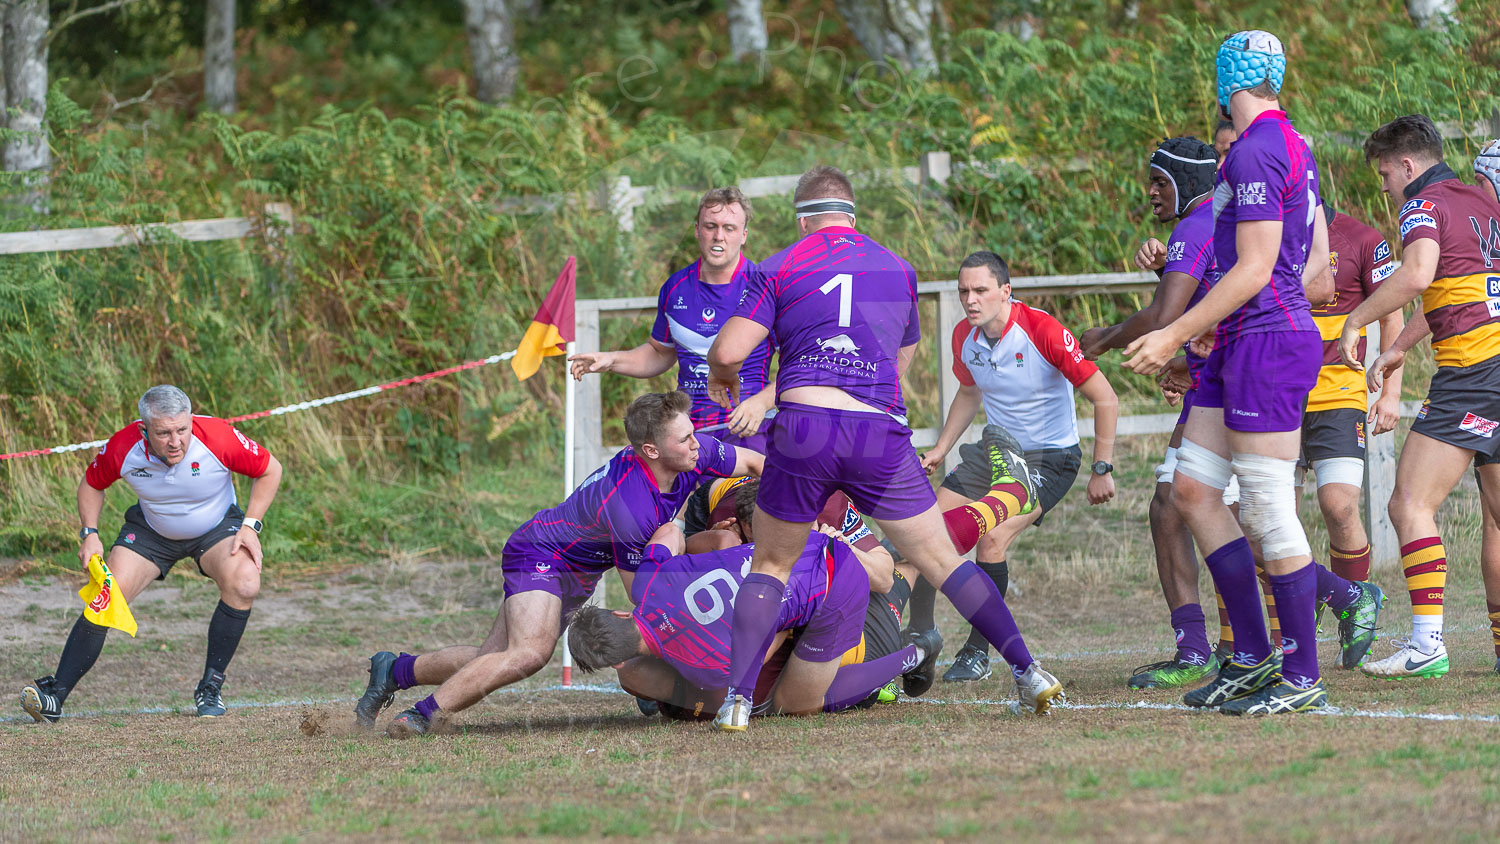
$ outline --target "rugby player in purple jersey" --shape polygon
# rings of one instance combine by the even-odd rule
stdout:
[[[593,593],[600,578],[612,568],[618,570],[627,590],[653,532],[672,518],[704,475],[720,477],[761,473],[762,455],[694,432],[688,413],[692,401],[682,392],[643,394],[628,407],[623,424],[631,444],[585,480],[560,506],[541,511],[514,532],[503,549],[500,569],[504,577],[504,600],[491,631],[481,646],[453,646],[421,655],[383,651],[371,657],[369,686],[356,707],[357,722],[368,727],[401,689],[438,684],[439,689],[393,719],[386,732],[395,738],[427,733],[435,720],[470,707],[497,689],[535,674],[549,661],[566,621]]]
[[[648,342],[629,350],[580,353],[570,358],[572,375],[579,380],[588,373],[611,372],[635,378],[652,378],[678,365],[678,388],[693,399],[690,416],[696,430],[714,435],[718,440],[764,453],[768,411],[774,407],[774,385],[768,379],[773,348],[769,338],[754,349],[739,373],[741,393],[747,398],[731,410],[720,407],[708,397],[706,352],[720,328],[735,312],[745,291],[747,277],[755,265],[742,254],[753,212],[751,205],[736,186],[709,190],[700,201],[693,227],[700,255],[697,260],[672,274],[659,290],[656,317]]]
[[[861,553],[834,527],[823,525],[809,535],[787,581],[773,637],[754,692],[755,713],[792,715],[839,711],[875,702],[884,686],[903,675],[908,694],[919,695],[929,687],[942,640],[930,637],[901,646],[897,604],[886,605],[886,594],[905,600],[904,579],[892,573],[888,555]],[[570,643],[579,666],[585,672],[615,665],[623,687],[639,696],[661,701],[669,717],[702,718],[719,706],[728,682],[735,596],[751,566],[753,546],[747,545],[701,554],[681,554],[682,538],[673,524],[657,531],[633,585],[634,612],[614,612],[596,607],[581,608],[570,630]],[[803,671],[795,667],[808,661],[833,664],[836,673]]]
[[[1171,324],[1129,344],[1126,366],[1139,373],[1158,373],[1182,344],[1217,325],[1214,349],[1207,358],[1179,451],[1172,497],[1201,550],[1227,608],[1236,650],[1212,683],[1188,693],[1183,700],[1191,706],[1219,706],[1225,713],[1258,715],[1313,710],[1328,705],[1317,663],[1314,607],[1325,581],[1346,590],[1353,585],[1313,565],[1307,538],[1297,517],[1294,484],[1303,407],[1322,362],[1322,345],[1303,286],[1327,272],[1328,234],[1318,190],[1318,168],[1308,147],[1277,102],[1287,62],[1279,39],[1263,31],[1236,32],[1220,45],[1216,59],[1219,103],[1240,132],[1218,173],[1214,196],[1214,282],[1207,295]],[[1284,660],[1274,655],[1262,611],[1251,540],[1260,546],[1282,624]],[[1238,521],[1221,497],[1231,477],[1238,478],[1241,500]]]
[[[794,195],[801,238],[753,270],[741,308],[720,332],[709,352],[709,391],[722,406],[731,407],[738,398],[740,368],[758,345],[774,332],[781,361],[777,381],[777,404],[755,516],[758,537],[752,569],[736,595],[729,691],[715,721],[721,731],[747,730],[754,683],[775,630],[786,580],[805,547],[811,522],[835,489],[842,489],[860,510],[873,519],[921,574],[939,587],[1014,667],[1019,698],[1029,711],[1046,714],[1062,685],[1035,662],[994,583],[972,563],[957,559],[935,497],[910,440],[900,382],[920,336],[915,272],[909,263],[855,229],[855,191],[839,169],[820,165],[802,175]],[[1034,492],[1020,454],[1001,455],[992,485],[1010,490],[1006,516],[1030,513]],[[830,683],[837,664],[789,663],[784,681],[809,689]]]

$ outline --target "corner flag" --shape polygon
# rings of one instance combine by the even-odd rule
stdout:
[[[86,602],[85,618],[98,625],[119,629],[134,637],[137,631],[137,624],[126,603],[123,593],[119,592],[115,577],[98,554],[92,556],[87,564],[91,582],[80,589],[79,596]]]
[[[570,255],[523,337],[511,362],[512,369],[521,381],[533,376],[539,368],[542,357],[565,354],[565,344],[572,341],[575,335],[574,311],[576,279],[576,257]]]

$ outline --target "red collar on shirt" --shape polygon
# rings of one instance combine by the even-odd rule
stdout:
[[[660,493],[660,487],[652,470],[639,453],[632,449],[632,456],[637,462],[655,489]]]
[[[1004,337],[1009,330],[1016,322],[1020,311],[1021,303],[1012,298],[1010,313],[1008,319],[999,336],[992,339],[985,333],[982,326],[974,328],[973,339],[978,340],[983,336],[988,345],[992,346]]]

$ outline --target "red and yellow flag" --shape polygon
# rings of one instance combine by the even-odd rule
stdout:
[[[113,574],[100,556],[96,554],[88,560],[89,583],[79,590],[79,596],[86,602],[85,616],[89,621],[99,625],[119,629],[134,637],[137,632],[137,625]]]
[[[561,272],[555,281],[521,341],[510,363],[519,380],[525,380],[537,372],[542,357],[565,354],[565,344],[575,339],[575,317],[576,257],[569,256]]]

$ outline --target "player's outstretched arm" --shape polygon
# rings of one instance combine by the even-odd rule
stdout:
[[[1357,370],[1363,370],[1363,362],[1358,359],[1357,349],[1360,330],[1370,323],[1400,309],[1407,303],[1419,296],[1433,283],[1441,250],[1437,241],[1424,238],[1413,242],[1404,249],[1402,265],[1358,306],[1347,317],[1341,336],[1339,349],[1344,364]]]
[[[244,510],[246,522],[253,521],[262,521],[279,488],[283,473],[283,466],[273,455],[268,455],[268,463],[264,473],[252,481],[249,498]],[[230,552],[232,556],[242,546],[248,550],[257,569],[261,568],[263,561],[263,553],[259,540],[259,534],[247,524],[242,527],[231,542]]]
[[[105,500],[105,493],[91,485],[86,477],[81,480],[77,493],[77,507],[81,528],[94,528],[95,531],[82,539],[78,553],[81,566],[86,572],[89,559],[95,555],[103,557],[104,549],[97,529]]]
[[[739,371],[746,359],[769,335],[769,328],[746,318],[735,316],[730,318],[716,336],[707,356],[709,366],[708,391],[710,398],[723,407],[730,408],[739,401]]]
[[[830,525],[820,523],[815,526],[816,530],[825,535],[836,539],[847,545],[865,570],[869,579],[871,591],[880,594],[888,592],[894,585],[895,564],[892,555],[882,546],[876,545],[869,550],[864,550],[850,540],[840,529]]]
[[[735,467],[731,477],[748,475],[759,478],[763,470],[765,457],[758,452],[739,446],[734,446],[736,453]]]
[[[1102,371],[1096,372],[1081,384],[1078,389],[1093,406],[1095,433],[1093,455],[1093,462],[1112,463],[1117,430],[1118,408],[1118,397]],[[1102,475],[1091,472],[1087,487],[1087,497],[1090,503],[1096,505],[1111,500],[1115,495],[1115,485],[1112,472]]]
[[[959,389],[950,405],[945,422],[933,449],[922,455],[920,459],[923,470],[930,475],[935,467],[941,465],[949,452],[972,423],[981,405],[981,397],[978,387],[974,385],[960,385]]]
[[[652,338],[631,350],[582,353],[570,357],[572,375],[579,381],[586,374],[605,372],[612,372],[634,378],[651,378],[666,372],[677,362],[676,353],[671,349]]]
[[[1115,326],[1090,329],[1079,339],[1083,349],[1089,359],[1095,359],[1104,352],[1124,347],[1141,336],[1169,325],[1183,314],[1192,295],[1198,284],[1198,279],[1184,272],[1169,272],[1164,275],[1155,289],[1150,303]]]

